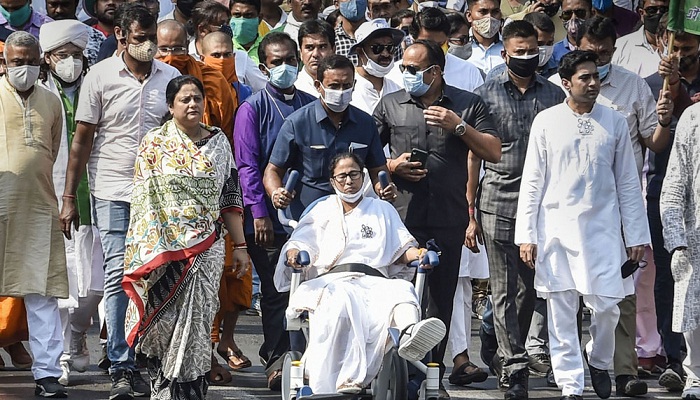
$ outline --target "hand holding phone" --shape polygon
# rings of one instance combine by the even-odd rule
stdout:
[[[424,150],[416,148],[412,148],[411,155],[409,161],[412,162],[420,162],[421,164],[420,168],[424,168],[428,157],[428,152]]]

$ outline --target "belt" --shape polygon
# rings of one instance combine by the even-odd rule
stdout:
[[[378,277],[386,278],[380,271],[364,264],[356,263],[348,263],[346,264],[340,264],[335,266],[329,271],[325,274],[333,273],[350,272],[354,272],[363,273],[366,275]]]

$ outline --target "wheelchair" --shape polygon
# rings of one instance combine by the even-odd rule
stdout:
[[[314,394],[305,381],[303,354],[298,351],[290,351],[284,355],[282,365],[282,400],[313,399],[362,399],[385,400],[408,400],[409,362],[427,378],[421,382],[417,395],[419,400],[437,400],[439,388],[439,363],[424,363],[420,361],[409,361],[399,356],[398,352],[400,333],[397,328],[389,328],[389,336],[391,340],[391,346],[384,356],[379,372],[368,387],[362,389],[359,393],[347,394],[342,393],[332,394]],[[286,331],[301,331],[308,342],[309,335],[309,313],[303,313],[300,317],[286,320]],[[419,262],[415,261],[408,265],[416,268],[415,289],[419,302],[423,297],[427,270],[419,267]],[[292,231],[298,223],[292,219],[288,210],[278,210],[278,216],[281,223]],[[424,257],[420,265],[428,265],[437,266],[439,262],[438,254],[430,249]],[[291,277],[290,296],[294,293],[301,283],[301,270],[294,270]],[[301,251],[297,257],[297,264],[306,266],[310,264],[310,258],[307,252]],[[295,177],[293,171],[287,182],[288,191],[294,186]],[[306,214],[316,203],[323,200],[328,196],[317,200],[308,206],[302,215]]]

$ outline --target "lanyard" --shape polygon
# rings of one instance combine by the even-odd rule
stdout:
[[[71,146],[72,141],[77,125],[75,119],[75,111],[79,96],[79,91],[76,87],[75,95],[72,103],[69,98],[65,93],[61,85],[54,78],[54,82],[59,92],[60,96],[62,102],[64,107],[66,128],[67,128],[68,141],[68,145]]]

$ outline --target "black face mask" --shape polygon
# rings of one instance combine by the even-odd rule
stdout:
[[[525,78],[530,77],[535,74],[538,67],[539,61],[539,55],[537,54],[529,59],[525,59],[515,58],[509,55],[508,57],[507,64],[508,69],[516,75]]]
[[[698,55],[693,55],[695,56],[691,56],[681,57],[679,61],[679,72],[685,72],[687,71],[698,62]]]
[[[645,31],[655,35],[658,31],[658,27],[662,14],[656,14],[649,16],[645,16],[643,22]]]
[[[201,0],[177,0],[176,6],[177,8],[185,17],[190,18],[192,14],[192,12],[194,8]]]
[[[543,12],[551,18],[557,14],[560,8],[560,4],[555,2],[551,4],[543,6]]]

